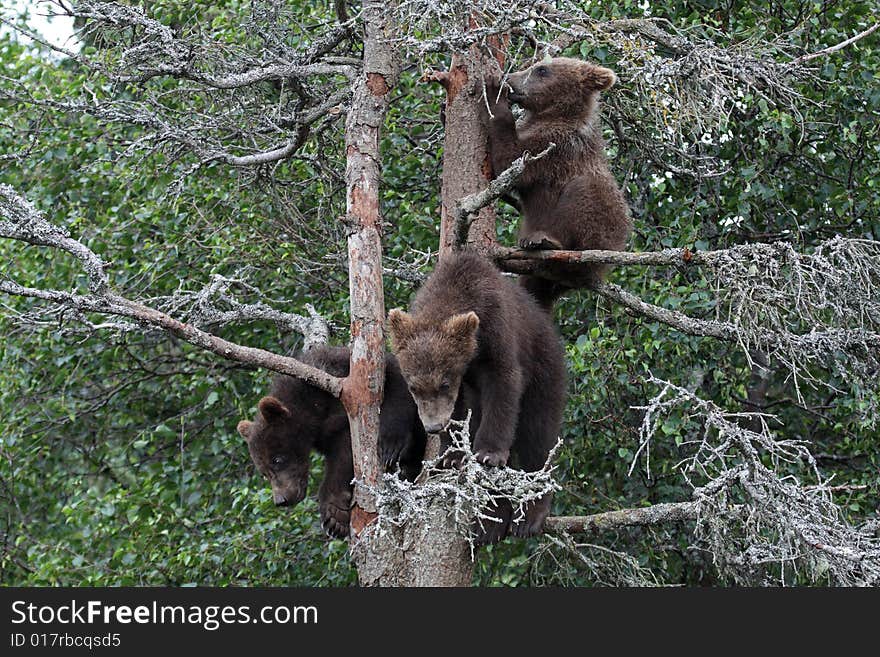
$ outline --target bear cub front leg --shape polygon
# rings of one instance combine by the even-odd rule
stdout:
[[[335,449],[327,454],[325,469],[325,475],[318,492],[319,509],[322,527],[327,534],[335,538],[345,539],[349,536],[350,513],[352,500],[352,493],[353,465],[349,443],[340,440]]]

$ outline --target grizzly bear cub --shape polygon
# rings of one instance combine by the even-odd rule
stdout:
[[[595,249],[622,250],[631,231],[631,224],[627,203],[607,165],[601,129],[597,117],[597,96],[616,82],[616,75],[609,69],[576,59],[560,57],[542,61],[509,76],[506,87],[501,89],[498,80],[488,81],[486,91],[493,117],[489,122],[489,150],[494,176],[498,175],[527,151],[534,155],[546,149],[551,142],[557,145],[548,155],[527,165],[515,188],[519,196],[523,219],[518,244],[525,249],[554,249],[577,250]],[[601,279],[608,270],[608,265],[572,265],[558,270],[566,279],[559,282],[523,275],[522,282],[546,310],[552,308],[553,302],[569,288],[590,286]],[[509,103],[519,104],[525,111],[517,122]]]
[[[566,396],[566,376],[564,354],[558,334],[549,317],[525,290],[506,278],[487,260],[473,253],[461,252],[446,256],[417,293],[409,314],[399,309],[390,311],[389,324],[393,347],[427,433],[440,433],[452,417],[461,417],[461,398],[466,394],[474,396],[479,418],[472,448],[478,460],[489,467],[506,465],[513,449],[519,467],[530,472],[542,467],[559,433]],[[528,536],[540,532],[550,508],[550,495],[528,507],[526,517],[511,528],[516,536]],[[488,540],[503,538],[502,531]]]
[[[329,535],[339,538],[348,537],[352,492],[353,466],[348,418],[340,402],[329,394],[295,378],[279,375],[274,378],[269,396],[260,399],[258,415],[254,421],[240,421],[237,428],[247,443],[250,455],[256,467],[271,483],[274,504],[294,506],[306,496],[311,452],[313,448],[325,457],[325,475],[318,492],[319,508],[322,526]],[[385,385],[380,417],[379,460],[388,471],[399,465],[402,476],[412,480],[420,473],[426,438],[417,411],[393,355],[387,353]],[[336,376],[345,377],[349,372],[349,348],[320,346],[298,356],[304,362]]]

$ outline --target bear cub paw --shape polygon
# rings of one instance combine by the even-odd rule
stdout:
[[[478,462],[487,467],[501,467],[507,464],[509,457],[509,450],[481,450],[483,449],[477,451],[475,455]]]
[[[482,523],[476,522],[474,528],[474,544],[479,547],[490,545],[497,543],[504,539],[508,534],[509,525],[507,521],[503,519],[498,519],[498,521],[484,520]]]
[[[515,520],[511,523],[510,534],[517,538],[528,538],[542,533],[545,521],[550,511],[550,497],[546,496],[528,505],[523,518],[519,520]]]
[[[384,444],[380,444],[380,452],[379,456],[381,464],[386,472],[392,472],[397,468],[404,445],[402,444],[392,444],[386,443]]]
[[[522,249],[533,250],[563,250],[563,245],[558,241],[542,232],[536,232],[519,239],[519,245]]]
[[[339,498],[325,501],[320,506],[320,510],[321,524],[324,531],[331,537],[342,539],[349,537],[350,513],[350,495],[347,499]]]
[[[446,469],[460,469],[463,458],[463,454],[462,452],[449,449],[446,452],[440,462],[440,467]]]
[[[544,522],[544,518],[535,519],[531,519],[527,518],[521,521],[512,523],[511,530],[511,534],[517,538],[528,538],[542,533]]]

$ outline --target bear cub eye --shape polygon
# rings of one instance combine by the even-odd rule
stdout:
[[[447,380],[443,380],[440,385],[439,388],[440,392],[445,393],[449,391],[450,389],[450,385],[448,381]]]
[[[536,70],[537,74],[541,77],[547,77],[550,73],[549,69],[545,66],[539,66]]]
[[[282,455],[275,455],[271,460],[271,464],[274,466],[280,466],[284,464],[286,460],[286,457]]]

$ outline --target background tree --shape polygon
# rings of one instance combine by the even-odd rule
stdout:
[[[507,270],[552,272],[553,259],[617,261],[611,283],[566,297],[554,314],[568,346],[571,397],[555,476],[561,487],[547,537],[493,546],[478,553],[472,578],[478,583],[876,583],[878,575],[876,405],[880,317],[877,183],[878,56],[872,3],[829,2],[621,4],[412,0],[389,5],[332,3],[39,3],[80,21],[82,47],[22,46],[10,30],[0,35],[0,158],[0,251],[5,333],[0,378],[4,583],[339,584],[355,581],[344,542],[322,542],[312,501],[284,515],[275,511],[233,428],[266,389],[266,368],[307,377],[341,397],[352,418],[359,458],[371,454],[384,309],[379,291],[379,232],[387,305],[403,305],[437,253],[442,208],[445,244],[455,240],[479,210],[470,241]],[[602,109],[613,168],[631,200],[636,226],[632,254],[519,253],[493,244],[511,244],[517,213],[482,194],[484,143],[472,119],[482,101],[482,77],[496,61],[507,70],[560,51],[602,62],[621,76]],[[475,512],[488,474],[471,466],[413,489],[379,478],[374,460],[360,460],[357,533],[374,518],[419,537],[425,510]],[[306,339],[321,341],[328,326],[335,341],[356,343],[352,377],[343,381],[304,369],[286,355]],[[450,558],[438,581],[470,580],[470,553],[453,522],[422,556]],[[395,528],[354,556],[363,581],[386,583],[401,537]],[[520,497],[550,481],[505,473],[501,484]],[[438,117],[445,92],[431,80],[443,81],[448,98],[445,133]]]

